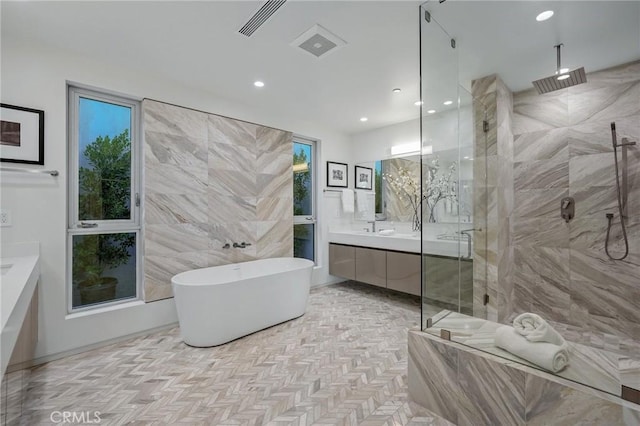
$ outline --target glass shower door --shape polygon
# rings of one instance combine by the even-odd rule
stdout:
[[[474,267],[474,257],[477,246],[475,240],[483,225],[477,221],[475,186],[474,181],[478,172],[475,168],[475,146],[482,140],[476,140],[476,131],[474,123],[477,119],[478,112],[472,101],[471,93],[460,85],[456,42],[429,12],[430,2],[421,5],[420,46],[421,94],[421,132],[422,150],[421,154],[422,214],[422,328],[427,329],[440,317],[454,312],[469,315],[474,315],[474,293],[477,304],[478,293],[484,294],[484,289],[474,287],[474,272],[481,273],[481,269]],[[479,275],[478,280],[480,286],[483,281]]]

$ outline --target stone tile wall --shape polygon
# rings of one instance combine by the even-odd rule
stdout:
[[[143,100],[144,146],[144,239],[145,301],[151,301],[172,297],[170,280],[173,275],[191,269],[272,257],[291,256],[293,251],[292,133],[151,100]],[[252,244],[244,249],[222,249],[224,243],[244,242]]]
[[[513,166],[512,99],[511,92],[498,76],[492,75],[472,82],[472,95],[474,100],[475,146],[474,177],[474,254],[474,315],[496,321],[508,314],[512,308],[512,295],[513,253],[510,247],[511,218],[514,206],[513,183]],[[489,294],[489,303],[484,305],[484,294]],[[488,132],[482,130],[485,119],[488,124]]]
[[[640,300],[640,145],[628,149],[629,187],[627,229],[631,254],[623,261],[609,260],[604,251],[607,226],[606,213],[615,213],[610,250],[613,255],[619,256],[623,249],[616,196],[614,159],[611,141],[610,123],[615,120],[619,142],[624,137],[640,142],[640,61],[586,75],[588,83],[542,95],[533,89],[512,95],[496,75],[473,81],[476,157],[474,170],[475,208],[474,226],[485,230],[475,232],[474,261],[474,315],[507,324],[516,315],[526,311],[535,312],[552,321],[570,340],[630,355],[640,350],[640,312],[633,301]],[[576,216],[568,225],[560,216],[560,201],[565,196],[574,197],[576,204]],[[489,121],[489,132],[482,132],[482,119]],[[484,293],[490,295],[488,306],[483,304]]]
[[[524,311],[535,312],[557,323],[572,340],[623,352],[630,348],[640,350],[640,310],[636,307],[640,296],[640,145],[628,149],[629,181],[629,196],[627,229],[630,245],[630,255],[623,261],[611,261],[604,252],[607,224],[606,213],[615,213],[609,252],[616,256],[622,255],[623,247],[616,197],[615,172],[610,123],[615,120],[619,143],[623,137],[640,142],[640,61],[606,70],[587,74],[587,83],[540,96],[534,89],[514,94],[513,141],[514,162],[513,171],[515,196],[511,242],[515,264],[512,299],[513,306],[499,319],[503,322]],[[576,216],[569,224],[560,217],[560,200],[567,196],[574,197],[576,204]]]
[[[618,398],[529,367],[455,343],[449,342],[419,331],[409,331],[409,345],[408,385],[410,398],[436,414],[457,425],[546,425],[550,424],[567,425],[584,424],[637,425],[640,421],[640,412],[637,405],[623,401]]]

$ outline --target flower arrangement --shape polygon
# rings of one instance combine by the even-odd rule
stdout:
[[[382,178],[389,184],[389,186],[398,196],[406,198],[409,202],[414,212],[413,216],[412,225],[413,230],[417,231],[421,229],[420,207],[424,201],[429,213],[428,221],[431,223],[436,223],[435,214],[435,209],[439,202],[447,199],[453,202],[457,201],[457,197],[455,189],[455,183],[452,178],[457,167],[456,162],[452,162],[446,173],[439,173],[440,169],[439,160],[437,156],[429,162],[423,165],[423,170],[426,170],[425,175],[424,185],[420,185],[419,178],[413,174],[406,168],[400,167],[396,175],[385,173]]]

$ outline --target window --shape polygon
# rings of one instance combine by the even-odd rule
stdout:
[[[68,254],[69,310],[72,311],[137,299],[139,294],[139,240],[140,236],[139,179],[140,170],[139,159],[139,102],[134,100],[76,87],[69,87],[68,97],[69,129],[69,201]]]
[[[315,169],[314,165],[315,159],[315,142],[294,137],[293,148],[293,186],[294,232],[294,257],[306,258],[315,261],[315,239],[316,226],[315,203]]]

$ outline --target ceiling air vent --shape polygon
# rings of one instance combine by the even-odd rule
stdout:
[[[344,40],[337,36],[318,24],[316,24],[291,43],[291,45],[299,48],[317,58],[324,56],[330,52],[346,44]]]
[[[267,21],[287,0],[268,0],[243,26],[239,31],[242,34],[249,37]]]

